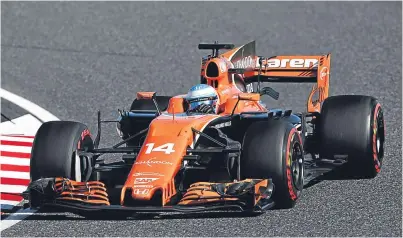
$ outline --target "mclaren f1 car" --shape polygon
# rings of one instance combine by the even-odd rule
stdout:
[[[383,113],[380,103],[374,97],[357,95],[329,96],[330,66],[331,54],[262,57],[255,54],[255,41],[238,47],[231,44],[199,44],[199,49],[213,51],[201,60],[200,84],[209,85],[216,90],[219,100],[216,113],[189,113],[186,95],[161,96],[153,92],[138,92],[129,109],[117,111],[118,120],[102,120],[99,111],[97,135],[93,137],[85,124],[71,121],[53,121],[44,123],[37,132],[32,149],[30,169],[31,182],[24,195],[32,208],[48,207],[52,211],[65,210],[86,215],[92,212],[111,211],[129,215],[141,212],[193,212],[209,210],[232,210],[260,212],[273,208],[292,208],[300,197],[305,186],[320,176],[338,168],[345,174],[358,178],[374,178],[380,171],[384,155],[385,129]],[[302,113],[284,109],[273,109],[262,103],[261,98],[265,96],[277,100],[280,93],[271,87],[261,85],[271,83],[312,83],[313,87],[307,98],[306,109]],[[108,148],[99,148],[102,126],[105,122],[115,124],[121,139],[116,145]],[[119,160],[107,163],[106,159],[112,154],[119,154]]]

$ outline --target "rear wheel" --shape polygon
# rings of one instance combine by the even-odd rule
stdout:
[[[327,98],[323,104],[318,128],[321,144],[321,156],[327,158],[333,158],[337,155],[348,155],[348,161],[344,169],[344,175],[357,178],[375,178],[381,169],[384,155],[385,127],[383,113],[381,106],[374,97],[355,95],[342,95]]]
[[[280,119],[267,121],[255,122],[248,128],[243,141],[243,152],[241,162],[241,171],[243,178],[272,178],[274,185],[273,199],[275,203],[275,208],[293,208],[303,189],[304,181],[304,156],[302,140],[297,130],[292,124]]]

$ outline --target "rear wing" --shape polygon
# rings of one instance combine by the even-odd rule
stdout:
[[[244,71],[244,77],[245,83],[260,82],[296,83],[315,83],[309,96],[308,101],[308,112],[320,112],[320,103],[324,101],[329,95],[330,65],[331,54],[330,53],[326,55],[302,56],[276,56],[268,58],[259,57],[255,57],[256,62],[255,67],[250,67]]]

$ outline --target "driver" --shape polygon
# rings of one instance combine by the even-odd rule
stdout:
[[[218,112],[219,102],[219,98],[217,93],[215,89],[209,85],[203,84],[199,84],[192,87],[189,91],[185,98],[189,105],[188,110],[189,113],[196,113],[217,114]]]

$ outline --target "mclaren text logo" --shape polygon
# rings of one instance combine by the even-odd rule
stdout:
[[[134,184],[147,184],[154,181],[158,180],[160,178],[136,178],[134,182]]]
[[[150,159],[146,161],[140,161],[133,163],[136,165],[146,165],[150,167],[152,167],[154,165],[173,165],[173,163],[165,161],[158,161]]]
[[[265,63],[264,61],[262,66],[266,66],[270,68],[288,68],[286,67],[295,68],[306,68],[317,67],[318,61],[317,59],[270,59]],[[258,68],[260,66],[258,62],[257,64]]]

